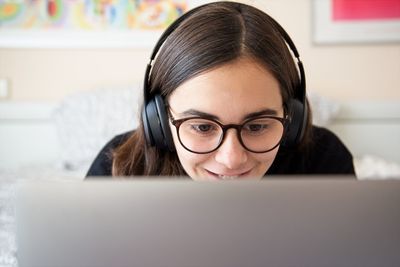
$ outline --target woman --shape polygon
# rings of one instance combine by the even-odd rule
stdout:
[[[304,71],[296,49],[286,32],[269,16],[256,8],[243,4],[231,2],[217,2],[204,5],[188,12],[171,25],[161,37],[155,48],[146,72],[141,122],[137,130],[117,136],[104,147],[89,169],[88,176],[134,176],[139,175],[188,176],[195,180],[259,179],[268,174],[354,174],[352,155],[337,137],[326,129],[311,126],[311,115],[305,96],[305,82]],[[290,49],[298,61],[296,67]]]

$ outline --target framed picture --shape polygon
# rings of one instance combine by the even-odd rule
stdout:
[[[173,21],[190,8],[198,5],[199,0],[164,0],[112,1],[84,0],[42,0],[38,1],[26,0],[0,0],[0,48],[100,48],[109,47],[113,48],[120,47],[151,47],[158,39],[164,29]]]
[[[318,44],[351,43],[365,43],[400,42],[400,0],[313,0],[313,41]]]

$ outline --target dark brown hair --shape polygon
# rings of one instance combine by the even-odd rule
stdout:
[[[287,104],[289,99],[295,95],[294,91],[300,81],[296,65],[284,39],[276,28],[270,17],[256,8],[243,4],[232,2],[216,2],[205,5],[184,20],[170,35],[165,41],[154,62],[149,82],[151,95],[159,94],[167,100],[169,96],[179,85],[201,73],[228,63],[243,57],[247,57],[259,63],[272,73],[279,83],[283,103]],[[140,126],[123,144],[114,151],[112,172],[114,176],[148,175],[185,175],[184,171],[175,152],[164,151],[154,147],[150,147],[146,142],[142,123],[140,120]],[[311,116],[310,113],[305,135],[302,141],[303,145],[310,140]]]

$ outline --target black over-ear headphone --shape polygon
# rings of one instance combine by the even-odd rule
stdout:
[[[162,96],[158,94],[150,95],[150,75],[152,63],[161,47],[170,34],[187,18],[200,9],[210,4],[205,4],[189,11],[173,22],[164,32],[156,44],[151,55],[150,60],[147,66],[144,79],[144,106],[142,112],[142,119],[146,140],[149,145],[165,150],[174,151],[175,148],[171,131],[169,124],[168,113]],[[294,97],[289,100],[287,107],[289,113],[290,121],[286,129],[285,136],[282,144],[287,147],[298,145],[302,139],[305,131],[308,113],[308,109],[306,99],[306,86],[304,69],[298,52],[292,40],[283,28],[272,18],[267,15],[277,31],[278,31],[285,42],[289,47],[297,60],[300,82],[294,90]],[[237,5],[238,9],[245,4],[236,3],[232,3]]]

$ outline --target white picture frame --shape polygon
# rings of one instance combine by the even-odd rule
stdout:
[[[312,0],[313,17],[312,20],[313,30],[312,28],[313,42],[316,44],[331,44],[354,43],[387,43],[400,42],[400,19],[380,20],[376,19],[372,20],[365,20],[333,21],[332,16],[332,0]]]

